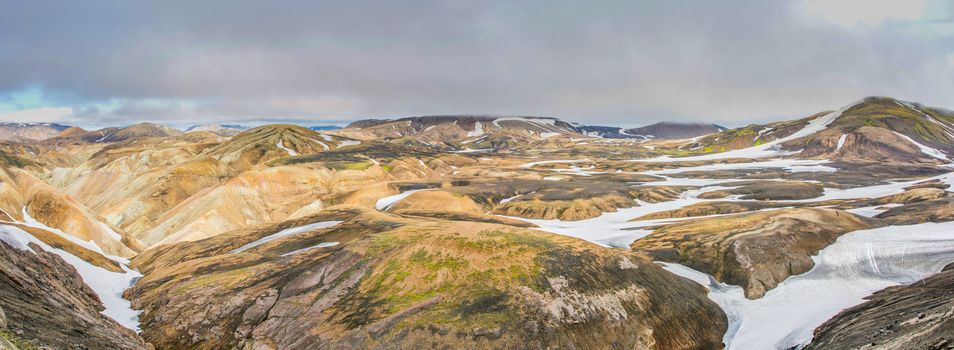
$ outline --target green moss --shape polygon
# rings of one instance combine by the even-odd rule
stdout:
[[[559,245],[546,238],[538,236],[526,234],[514,234],[509,232],[505,232],[497,230],[487,231],[480,232],[480,234],[489,237],[501,237],[509,244],[522,245],[541,250],[547,250],[556,248]]]
[[[0,164],[13,167],[21,168],[29,166],[37,164],[36,163],[20,157],[14,156],[1,152],[0,153]]]
[[[417,264],[431,271],[437,271],[443,269],[447,269],[456,270],[467,266],[468,262],[464,260],[462,260],[449,256],[444,256],[439,254],[431,255],[427,253],[423,248],[417,251],[410,257],[409,262]]]
[[[41,348],[29,341],[23,339],[7,329],[3,328],[0,328],[0,338],[12,344],[21,350],[37,350],[41,349]],[[0,346],[3,346],[2,342],[0,342]]]

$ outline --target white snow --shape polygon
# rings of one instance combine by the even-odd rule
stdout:
[[[283,230],[242,246],[230,252],[235,253],[242,252],[274,240],[289,236],[296,235],[300,233],[332,227],[344,222],[342,221],[322,221]]]
[[[101,131],[101,135],[103,135],[103,136],[95,141],[93,142],[101,142],[105,140],[111,136],[113,135],[110,133],[105,133]]]
[[[325,150],[330,150],[329,146],[326,144],[318,140],[309,138],[309,140],[314,142],[318,144]]]
[[[279,140],[276,145],[279,148],[285,151],[291,156],[297,156],[298,154],[297,152],[291,149],[287,148],[283,145],[283,140]]]
[[[797,159],[772,159],[770,160],[753,162],[737,163],[718,163],[699,166],[684,167],[654,171],[649,171],[643,172],[644,174],[655,175],[673,174],[692,171],[711,171],[741,169],[783,168],[791,172],[811,172],[815,171],[834,172],[838,169],[824,165],[832,162],[825,160]]]
[[[387,210],[394,204],[416,192],[422,191],[422,188],[417,190],[410,190],[394,195],[382,198],[377,201],[375,205],[376,209],[381,210]]]
[[[950,185],[954,185],[954,172],[928,178],[918,179],[871,186],[850,188],[846,189],[825,188],[824,193],[821,197],[803,200],[797,200],[795,201],[807,202],[822,201],[836,199],[875,198],[891,195],[903,192],[905,188],[922,182],[936,180],[944,182]]]
[[[920,149],[922,153],[926,154],[932,157],[946,161],[948,161],[947,156],[941,151],[931,147],[922,144],[917,142],[908,136],[895,132],[895,134],[913,144]]]
[[[844,235],[813,258],[815,266],[807,273],[789,278],[761,298],[754,300],[745,299],[741,288],[715,282],[705,274],[674,264],[663,264],[672,272],[691,279],[710,288],[709,297],[725,310],[730,320],[730,328],[724,339],[728,349],[783,349],[803,344],[810,341],[814,328],[844,309],[863,302],[863,298],[874,292],[893,285],[912,283],[938,272],[947,264],[954,261],[954,222],[887,227],[852,232]]]
[[[842,135],[837,142],[837,144],[836,151],[841,149],[843,146],[846,140],[848,135],[846,134],[842,134]]]
[[[141,312],[132,309],[129,301],[122,298],[122,293],[138,278],[142,276],[139,272],[130,269],[121,263],[123,273],[109,271],[94,265],[66,251],[52,247],[23,230],[15,226],[5,225],[0,224],[0,239],[11,244],[14,248],[36,252],[28,247],[27,243],[34,243],[46,251],[56,254],[76,269],[84,282],[88,286],[97,294],[105,309],[101,313],[111,318],[123,326],[138,332],[140,326],[138,317]]]
[[[341,140],[338,145],[337,148],[345,147],[348,146],[357,145],[361,143],[361,141],[353,140]]]
[[[873,217],[886,211],[891,208],[901,206],[901,204],[891,203],[887,204],[863,207],[855,208],[846,210],[846,211],[854,214],[863,216],[868,217]]]
[[[504,199],[500,201],[500,204],[503,204],[508,203],[515,199],[516,198],[521,196],[525,194],[516,194],[516,195]],[[534,192],[527,193],[527,195],[535,193],[537,191],[532,191]]]
[[[31,227],[40,229],[54,233],[63,238],[86,249],[100,254],[106,256],[103,250],[92,240],[84,241],[78,237],[66,233],[58,229],[50,227],[34,219],[29,213],[26,207],[22,207],[22,212],[23,222],[19,223]]]
[[[480,136],[484,134],[483,126],[481,122],[477,121],[479,122],[475,122],[474,130],[466,132],[468,137],[473,137]]]
[[[310,250],[320,248],[330,247],[335,246],[339,244],[339,242],[325,242],[323,243],[317,244],[317,245],[305,248],[296,250],[288,253],[282,254],[282,257],[293,255]]]

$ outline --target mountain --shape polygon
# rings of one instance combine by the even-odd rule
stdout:
[[[779,150],[797,154],[798,157],[850,161],[886,161],[908,163],[946,163],[954,150],[954,112],[885,97],[868,97],[834,111],[821,112],[806,118],[726,130],[685,144],[680,148],[690,154],[710,154],[741,149],[766,149],[770,146]]]
[[[153,123],[142,123],[124,127],[111,127],[89,132],[79,128],[74,128],[64,129],[64,132],[51,138],[47,139],[47,143],[62,145],[72,143],[109,143],[153,137],[157,138],[178,136],[184,134],[180,130]]]
[[[947,156],[954,150],[954,113],[888,97],[873,97],[801,118],[726,130],[687,138],[677,132],[701,132],[713,126],[657,123],[638,135],[619,127],[579,125],[545,117],[441,116],[359,121],[338,130],[318,130],[287,124],[263,125],[226,137],[214,134],[230,126],[197,127],[185,133],[153,123],[91,131],[71,127],[44,141],[0,142],[0,347],[120,349],[317,348],[524,348],[759,349],[932,346],[945,336],[950,317],[944,291],[950,276],[942,267],[954,262],[954,174]]]
[[[330,125],[325,125],[323,126],[312,126],[308,127],[309,129],[317,131],[330,130],[334,130],[341,129],[341,127],[340,126]]]
[[[575,128],[580,134],[593,137],[613,139],[628,139],[647,140],[652,138],[650,136],[644,135],[629,134],[626,129],[619,127],[599,126],[579,125],[575,125]]]
[[[630,135],[636,135],[647,138],[656,139],[688,139],[715,133],[726,130],[727,128],[714,124],[692,123],[662,122],[657,123],[642,127],[629,129],[625,130],[624,133]]]
[[[0,140],[19,142],[26,142],[38,140],[42,140],[56,136],[61,132],[69,128],[69,126],[53,123],[0,123]]]
[[[404,142],[410,140],[431,146],[462,152],[484,152],[490,150],[500,150],[522,147],[534,142],[545,141],[552,138],[582,137],[573,125],[555,118],[539,117],[451,116],[425,116],[388,120],[373,119],[357,121],[336,132],[336,134],[360,140],[384,140],[398,142]]]
[[[219,136],[226,137],[231,137],[236,135],[249,128],[247,128],[240,125],[226,124],[208,124],[204,125],[195,125],[190,127],[185,130],[186,133],[193,132],[208,132],[213,133]]]

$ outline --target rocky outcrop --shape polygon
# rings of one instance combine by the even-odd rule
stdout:
[[[822,195],[825,192],[823,186],[819,184],[796,181],[745,181],[721,184],[728,187],[738,186],[732,189],[712,191],[701,194],[698,198],[708,199],[723,198],[732,195],[737,195],[744,200],[797,200],[814,198]]]
[[[44,251],[38,246],[31,243],[30,247],[34,252],[15,248],[0,240],[0,304],[5,316],[7,327],[16,337],[37,346],[43,346],[58,349],[146,349],[147,345],[136,333],[122,326],[99,312],[104,309],[97,295],[85,284],[74,268],[57,255]]]
[[[942,198],[944,199],[931,200],[914,203],[898,207],[892,208],[875,216],[875,218],[882,219],[896,225],[901,225],[914,224],[928,222],[944,222],[954,220],[954,198]]]
[[[704,289],[667,272],[636,254],[602,248],[567,237],[495,224],[404,217],[362,209],[336,207],[310,217],[260,229],[238,231],[195,242],[185,242],[147,251],[132,262],[146,274],[126,295],[142,310],[143,337],[161,349],[183,348],[206,349],[233,348],[254,349],[307,348],[587,348],[704,349],[720,348],[727,321],[718,307],[706,298]],[[234,253],[237,247],[287,228],[328,220],[344,221],[332,227],[303,232]],[[316,247],[331,241],[339,244]]]
[[[909,285],[890,287],[875,293],[867,298],[866,302],[843,311],[817,328],[812,341],[805,349],[824,349],[828,350],[855,349],[954,349],[954,264],[947,266],[942,272]]]
[[[748,202],[715,201],[710,202],[704,202],[690,205],[677,209],[652,213],[631,220],[631,221],[652,220],[671,218],[681,218],[713,215],[741,213],[779,207],[789,206],[789,203],[764,202],[746,201]]]
[[[626,134],[635,135],[643,135],[648,138],[659,139],[686,139],[716,133],[727,129],[727,128],[713,124],[693,123],[660,122],[642,127],[629,129],[625,131]]]
[[[607,195],[595,197],[566,200],[548,200],[539,197],[517,200],[502,204],[493,209],[493,214],[536,219],[557,219],[567,221],[583,220],[600,216],[605,212],[614,212],[621,208],[627,208],[639,205],[630,198],[619,195]]]
[[[634,242],[631,246],[633,250],[645,252],[659,260],[680,263],[712,275],[719,281],[743,287],[747,298],[754,299],[760,297],[790,276],[806,272],[814,265],[810,257],[836,240],[841,234],[870,227],[867,223],[853,215],[839,210],[804,208],[800,209],[781,209],[770,211],[682,221],[657,228],[649,235]]]

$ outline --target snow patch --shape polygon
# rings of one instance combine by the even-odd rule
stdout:
[[[836,151],[840,150],[843,146],[846,140],[848,135],[843,133],[837,142],[837,145],[835,151]]]
[[[386,211],[394,204],[416,192],[422,191],[422,189],[415,190],[410,190],[394,195],[382,198],[377,201],[375,205],[376,209]]]
[[[230,252],[232,253],[236,253],[245,251],[274,240],[289,236],[296,235],[300,233],[332,227],[344,222],[342,221],[325,221],[321,222],[317,222],[306,225],[291,228],[283,230],[255,241],[242,246]]]
[[[895,134],[913,144],[920,149],[921,152],[935,158],[943,160],[948,161],[947,156],[941,151],[931,147],[922,144],[917,142],[908,136],[897,132],[893,131]]]
[[[484,134],[483,126],[481,122],[477,121],[479,122],[475,122],[474,130],[470,131],[467,132],[467,136],[470,137],[474,137],[479,136]]]
[[[282,257],[293,255],[307,251],[319,248],[322,248],[335,246],[339,244],[339,242],[325,242],[317,245],[301,249],[296,250],[288,253],[282,254]]]
[[[291,149],[287,148],[283,145],[283,140],[280,139],[276,145],[279,148],[285,151],[291,156],[297,156],[298,154],[297,152]]]

